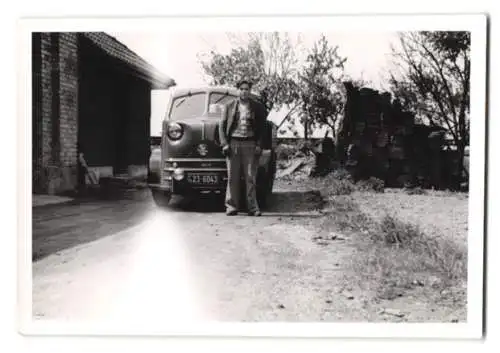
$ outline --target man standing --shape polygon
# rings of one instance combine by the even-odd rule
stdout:
[[[245,79],[236,84],[239,91],[239,99],[228,104],[223,115],[223,119],[219,127],[219,134],[224,155],[227,159],[228,179],[225,202],[226,206],[226,214],[230,216],[238,214],[239,200],[241,188],[240,181],[243,173],[246,189],[246,198],[249,216],[261,216],[256,196],[256,177],[259,159],[262,150],[266,118],[266,114],[260,106],[250,98],[251,83]]]

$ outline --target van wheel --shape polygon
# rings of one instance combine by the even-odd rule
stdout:
[[[151,190],[152,192],[153,199],[155,203],[158,207],[167,207],[171,199],[171,194],[167,192],[156,190]]]

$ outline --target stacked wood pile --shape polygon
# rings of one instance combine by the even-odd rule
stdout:
[[[321,142],[315,143],[312,149],[311,149],[314,154],[315,158],[315,163],[309,175],[310,177],[324,176],[331,172],[334,166],[335,148],[335,144],[332,138],[328,137],[328,131]]]
[[[397,100],[391,101],[391,94],[386,92],[381,93],[369,88],[356,88],[349,82],[344,83],[345,95],[344,115],[339,130],[337,142],[337,158],[356,180],[374,177],[382,179],[388,187],[399,187],[411,185],[419,185],[425,187],[446,188],[450,182],[450,159],[443,149],[444,141],[444,129],[415,124],[414,114],[402,110],[401,106]]]

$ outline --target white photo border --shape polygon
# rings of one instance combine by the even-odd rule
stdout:
[[[18,157],[19,163],[18,170],[20,179],[18,225],[18,276],[19,330],[25,335],[161,335],[184,336],[292,337],[397,338],[481,338],[483,330],[483,292],[485,177],[486,65],[486,31],[487,19],[485,15],[415,15],[297,16],[237,16],[205,17],[174,16],[161,18],[108,18],[86,19],[79,18],[23,19],[18,24],[18,76],[19,80],[18,93]],[[158,328],[142,323],[135,327],[111,327],[104,325],[69,324],[65,322],[32,320],[31,311],[31,266],[31,221],[31,179],[31,33],[57,31],[153,32],[174,31],[184,32],[215,31],[246,31],[295,30],[305,31],[377,31],[458,30],[471,32],[471,72],[470,109],[471,123],[468,258],[468,310],[466,323],[433,324],[333,323],[226,323],[213,322]]]

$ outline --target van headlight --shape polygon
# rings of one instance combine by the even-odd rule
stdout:
[[[178,181],[184,179],[184,170],[180,168],[176,168],[173,172],[173,178]]]
[[[178,140],[182,137],[183,133],[183,129],[181,125],[177,123],[170,123],[167,128],[167,136],[172,140]]]

